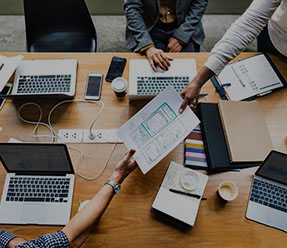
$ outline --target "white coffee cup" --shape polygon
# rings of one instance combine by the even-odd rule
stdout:
[[[121,77],[118,77],[116,78],[112,81],[111,86],[116,95],[116,96],[120,99],[126,96],[128,84],[126,79]]]
[[[232,201],[237,198],[238,194],[238,188],[236,184],[230,181],[223,181],[219,186],[217,192],[218,197],[222,200],[225,201]]]

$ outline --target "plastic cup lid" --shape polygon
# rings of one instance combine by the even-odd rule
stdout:
[[[197,173],[196,173],[192,171],[188,171],[188,172],[183,173],[180,178],[180,184],[185,190],[190,191],[194,190],[198,188],[200,184],[200,179]]]
[[[117,92],[121,92],[126,90],[127,88],[127,83],[126,79],[125,79],[121,77],[117,77],[119,78],[115,78],[112,82],[112,86],[111,84],[113,90]]]

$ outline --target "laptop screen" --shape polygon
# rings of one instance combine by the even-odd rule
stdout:
[[[66,173],[74,173],[71,161],[67,149],[66,145],[60,144],[46,144],[8,143],[0,143],[0,158],[2,163],[6,169],[10,173],[38,174],[50,175],[54,175]]]
[[[283,184],[287,184],[287,154],[280,153],[273,150],[265,160],[256,173],[256,175],[257,175],[279,182]]]

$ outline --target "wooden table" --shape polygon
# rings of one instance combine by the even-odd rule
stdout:
[[[183,162],[183,144],[181,144],[153,169],[144,176],[138,169],[129,176],[123,184],[120,194],[114,198],[98,225],[86,241],[83,247],[208,247],[286,247],[287,237],[284,232],[261,225],[246,219],[245,214],[252,177],[256,168],[244,169],[240,172],[227,172],[210,175],[204,196],[209,200],[201,202],[195,226],[191,231],[185,232],[153,216],[149,211],[170,161]],[[287,120],[287,91],[284,89],[258,99],[263,109],[275,149],[286,152]],[[76,99],[83,99],[85,86],[88,73],[101,73],[105,76],[113,54],[109,53],[83,54],[51,54],[23,53],[25,59],[78,58],[77,91]],[[105,109],[94,128],[118,128],[143,106],[145,102],[130,103],[126,98],[122,101],[118,100],[111,89],[110,83],[104,82],[101,100],[105,103]],[[56,130],[63,128],[80,129],[87,129],[100,107],[93,104],[74,103],[63,105],[56,110],[53,116],[53,125]],[[31,138],[31,132],[35,126],[22,123],[17,116],[17,108],[25,101],[15,102],[9,100],[0,112],[0,126],[4,128],[0,133],[0,141],[5,142],[12,137],[25,141],[49,141],[45,138],[39,139]],[[127,148],[121,143],[116,149],[109,163],[102,176],[94,181],[86,181],[77,176],[75,183],[75,188],[72,209],[72,215],[76,214],[79,204],[79,200],[85,200],[90,198],[96,193],[111,174],[115,165],[122,157]],[[112,144],[76,144],[71,146],[79,148],[84,152],[84,158],[75,166],[77,170],[88,176],[94,176],[104,162],[112,148]],[[61,228],[56,226],[32,226],[6,225],[0,227],[12,233],[31,239],[49,232],[53,232]],[[234,181],[239,186],[239,195],[237,199],[224,205],[220,203],[216,196],[217,186],[225,179]],[[209,53],[186,53],[184,54],[171,54],[175,58],[196,58],[198,70],[208,58]],[[202,93],[209,93],[202,101],[216,102],[220,99],[209,81],[202,89]],[[270,56],[286,79],[287,63],[278,57]],[[26,118],[37,120],[39,111],[33,107],[28,107],[22,112]],[[44,110],[44,121],[46,121],[48,112],[55,103],[60,101],[39,101]],[[139,54],[121,53],[116,55],[129,59],[142,58]],[[3,187],[5,175],[5,170],[1,166],[0,173],[0,194]],[[41,127],[38,134],[49,134],[47,128]],[[70,150],[73,161],[78,157],[77,152]],[[128,62],[123,77],[128,78],[129,70]],[[237,59],[252,55],[252,53],[243,53]],[[1,53],[6,56],[14,56],[16,53]]]

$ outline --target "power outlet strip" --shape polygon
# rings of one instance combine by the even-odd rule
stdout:
[[[123,143],[118,137],[117,132],[116,134],[117,129],[92,129],[93,137],[90,136],[90,131],[85,129],[86,130],[78,129],[60,129],[58,133],[59,138],[57,140],[58,143],[115,143],[115,142],[119,143]]]
[[[96,130],[92,130],[93,135],[91,138],[90,130],[84,130],[83,133],[83,143],[108,143],[107,135],[107,131],[106,130],[98,129]]]
[[[58,137],[57,143],[82,143],[83,135],[83,130],[79,129],[60,129],[58,133],[59,139]]]

